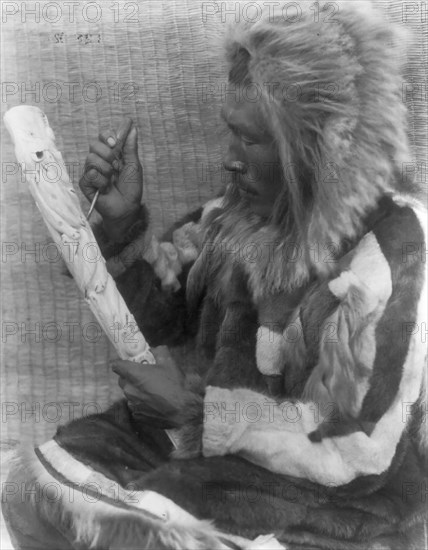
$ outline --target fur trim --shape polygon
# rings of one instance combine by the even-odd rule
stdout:
[[[38,459],[33,450],[24,449],[12,461],[9,479],[16,482],[25,480],[26,505],[32,510],[19,520],[25,536],[33,536],[38,542],[37,535],[41,525],[51,533],[53,541],[57,532],[56,547],[60,548],[62,542],[68,546],[63,536],[74,546],[81,548],[134,550],[137,544],[140,549],[179,550],[185,548],[191,550],[228,550],[232,548],[241,550],[286,549],[271,535],[257,537],[254,541],[219,531],[210,521],[199,520],[173,503],[178,512],[177,518],[160,519],[141,508],[133,508],[129,505],[118,505],[118,496],[110,502],[101,500],[98,494],[94,496],[87,494],[85,483],[82,488],[55,476],[52,472],[48,471]],[[9,517],[15,513],[14,504],[22,514],[21,495],[17,494],[15,500],[5,497],[1,499]],[[168,499],[159,494],[160,502]],[[20,533],[14,533],[19,544]],[[26,525],[26,517],[31,518]]]
[[[38,460],[34,453],[28,450],[15,459],[13,469],[14,479],[25,479],[27,492],[32,496],[28,503],[37,513],[38,518],[60,531],[72,536],[72,543],[87,548],[111,548],[134,549],[137,541],[140,548],[178,549],[185,548],[193,548],[197,549],[210,548],[223,549],[228,548],[220,542],[209,522],[195,520],[194,528],[185,527],[174,522],[164,522],[145,515],[138,510],[126,509],[102,502],[91,503],[77,488],[73,491],[73,498],[68,498],[70,487],[62,484],[46,470]],[[50,495],[46,488],[54,488]]]
[[[270,328],[265,326],[260,326],[257,333],[257,351],[256,349],[257,364],[259,371],[263,374],[271,376],[274,375],[280,375],[285,367],[285,360],[280,343],[282,339],[282,333],[274,331]]]
[[[244,49],[250,53],[249,76],[260,92],[260,105],[275,141],[284,171],[284,188],[268,225],[248,210],[232,183],[227,189],[224,202],[224,211],[217,219],[217,231],[206,236],[206,251],[210,266],[205,261],[194,269],[214,273],[231,255],[225,256],[224,251],[240,249],[242,255],[233,254],[233,260],[241,262],[249,276],[249,282],[255,298],[277,291],[291,291],[308,282],[312,272],[328,276],[334,268],[334,259],[342,255],[348,241],[355,241],[363,234],[365,217],[373,210],[382,195],[403,185],[399,176],[402,164],[410,159],[406,128],[406,110],[400,98],[401,82],[400,69],[397,65],[397,49],[404,42],[401,28],[391,24],[368,3],[342,2],[335,16],[336,24],[320,24],[314,21],[312,12],[303,13],[299,21],[285,21],[280,15],[276,21],[265,6],[265,14],[255,22],[241,21],[228,27],[223,44],[227,60],[232,65],[238,51]],[[252,262],[242,256],[249,245],[258,249],[257,261]],[[333,249],[333,263],[319,260],[316,250],[326,254]],[[290,86],[299,91],[297,100],[290,101],[284,92]]]

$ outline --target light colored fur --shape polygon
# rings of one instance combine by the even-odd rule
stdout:
[[[223,213],[217,220],[217,232],[212,226],[206,237],[210,252],[196,264],[190,282],[195,282],[201,274],[231,269],[225,265],[237,260],[238,255],[224,255],[224,249],[255,244],[260,251],[257,261],[240,260],[248,276],[255,299],[274,292],[293,291],[308,282],[312,273],[328,276],[334,268],[334,264],[316,260],[310,251],[317,249],[325,256],[331,245],[338,257],[342,254],[345,239],[356,240],[364,233],[364,218],[374,208],[380,196],[401,186],[400,177],[402,163],[410,159],[406,129],[406,111],[400,96],[402,80],[397,62],[403,37],[401,29],[390,24],[367,3],[355,2],[338,2],[337,23],[314,22],[312,11],[305,9],[299,22],[284,22],[282,17],[269,21],[267,7],[263,17],[252,23],[242,20],[237,24],[230,25],[223,42],[226,57],[231,66],[239,49],[244,48],[250,53],[249,77],[262,93],[259,103],[277,147],[280,161],[284,169],[284,186],[268,224],[250,212],[232,184],[227,188]],[[282,91],[288,85],[301,90],[301,99],[287,102]],[[310,186],[312,199],[307,203],[302,195],[303,185]],[[296,166],[302,168],[306,181],[295,171]],[[264,83],[279,83],[278,88],[267,87]],[[283,251],[296,251],[295,259]],[[337,90],[331,95],[332,84]]]
[[[180,550],[184,548],[191,550],[213,549],[224,550],[229,548],[219,540],[222,535],[210,522],[195,519],[193,526],[183,525],[176,521],[166,521],[158,520],[148,514],[130,507],[124,509],[98,500],[90,499],[77,489],[70,489],[61,483],[46,470],[37,458],[32,449],[20,452],[12,461],[10,479],[26,479],[26,493],[32,497],[27,504],[35,509],[39,518],[67,536],[76,547],[96,549],[114,549],[118,550],[135,549],[136,545],[140,548],[152,548],[170,550]],[[55,488],[51,498],[48,494],[48,487]],[[20,494],[15,497],[21,499]]]

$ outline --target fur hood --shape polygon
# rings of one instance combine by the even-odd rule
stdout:
[[[265,9],[262,17],[253,23],[243,20],[228,27],[223,44],[226,58],[231,67],[240,49],[246,49],[250,55],[248,68],[251,81],[258,88],[260,105],[276,143],[284,174],[285,184],[269,223],[265,224],[249,211],[231,184],[226,191],[223,210],[208,233],[211,268],[224,264],[224,248],[241,249],[240,260],[248,274],[255,295],[296,289],[309,280],[312,274],[329,274],[332,264],[321,260],[319,255],[338,257],[363,234],[367,215],[376,209],[379,198],[387,192],[402,191],[401,172],[402,163],[411,160],[406,131],[406,111],[401,98],[402,81],[398,60],[402,55],[398,45],[404,42],[403,31],[387,22],[385,17],[365,2],[334,3],[340,8],[332,16],[330,3],[325,11],[320,11],[318,23],[312,10],[303,4],[299,21],[284,20],[281,8],[275,9],[275,18]],[[253,261],[242,260],[242,250],[253,246]],[[206,257],[200,261],[208,268]]]

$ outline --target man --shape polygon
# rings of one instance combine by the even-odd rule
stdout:
[[[421,548],[425,513],[422,493],[426,439],[421,415],[424,386],[425,347],[416,330],[425,321],[426,279],[420,251],[425,250],[424,211],[414,197],[413,184],[400,180],[401,163],[409,158],[399,74],[390,51],[395,32],[376,16],[350,3],[341,5],[334,24],[319,24],[310,12],[294,23],[267,17],[253,24],[242,22],[227,31],[224,48],[230,66],[229,81],[238,94],[228,96],[221,113],[233,133],[224,166],[234,176],[224,195],[188,217],[165,237],[165,270],[156,269],[142,259],[141,240],[149,222],[142,206],[142,171],[138,160],[136,127],[126,136],[108,130],[91,147],[81,187],[90,201],[99,188],[98,208],[104,223],[96,231],[112,272],[141,329],[153,346],[195,342],[199,372],[183,364],[185,376],[161,347],[156,354],[158,365],[144,367],[118,360],[113,366],[127,399],[104,414],[76,421],[59,430],[54,440],[18,460],[9,479],[25,479],[36,495],[30,502],[8,498],[4,509],[15,540],[24,548],[217,548],[274,547],[275,540],[259,540],[254,547],[246,540],[271,533],[288,548]],[[178,448],[174,451],[162,428],[178,429]],[[250,85],[261,93],[258,102],[247,99]],[[113,149],[119,140],[123,158],[116,158]],[[177,277],[168,277],[168,265]]]

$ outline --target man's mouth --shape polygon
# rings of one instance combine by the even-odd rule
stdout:
[[[251,199],[257,197],[257,193],[247,188],[239,187],[238,187],[241,197]]]
[[[241,181],[236,181],[236,184],[241,196],[250,197],[254,197],[258,196],[258,193],[250,187]]]

